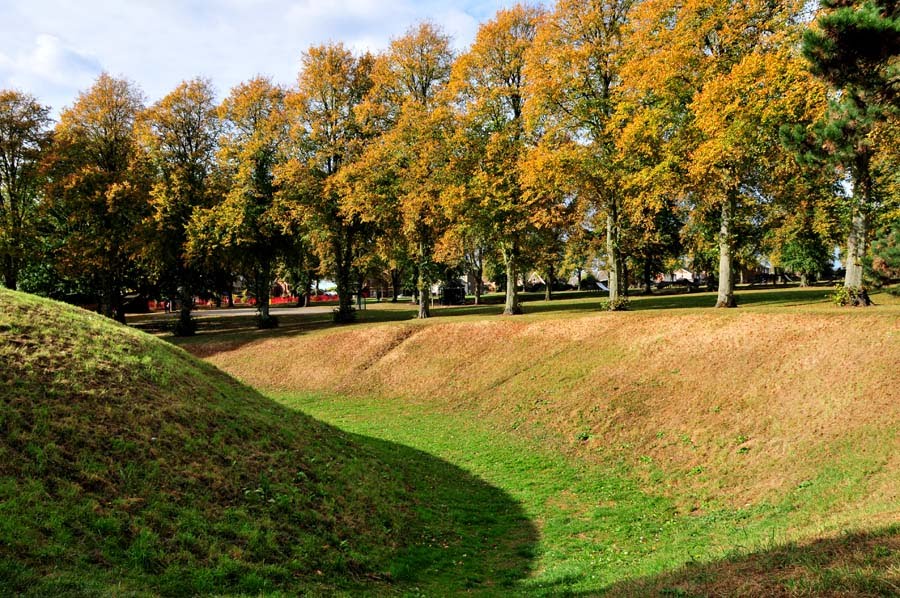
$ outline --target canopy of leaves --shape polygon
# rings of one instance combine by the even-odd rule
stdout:
[[[47,149],[50,139],[50,125],[49,108],[42,105],[31,95],[13,90],[1,90],[0,95],[0,266],[5,284],[14,289],[19,271],[29,251],[33,249],[28,228],[36,207],[42,178],[40,170],[41,152]]]
[[[135,288],[138,280],[135,257],[141,250],[140,226],[148,212],[149,175],[140,162],[134,131],[136,119],[143,108],[142,93],[128,80],[114,78],[104,72],[89,90],[81,94],[73,106],[63,111],[55,131],[54,150],[47,156],[48,168],[47,209],[58,217],[54,233],[58,240],[55,261],[61,271],[71,277],[96,280],[95,288],[101,289],[110,316],[126,288]]]

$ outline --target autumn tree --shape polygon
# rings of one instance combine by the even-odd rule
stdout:
[[[880,150],[878,129],[889,124],[898,115],[900,87],[897,64],[900,59],[900,6],[892,0],[822,0],[821,10],[814,24],[804,35],[803,52],[813,72],[829,84],[833,91],[828,113],[815,135],[816,143],[829,154],[852,188],[846,238],[845,287],[860,287],[863,282],[863,269],[873,222],[882,206],[878,181],[883,175],[878,167],[897,170],[897,162],[885,164],[876,157]]]
[[[779,129],[786,122],[806,122],[810,127],[824,105],[824,96],[815,94],[815,87],[806,75],[797,57],[787,53],[755,53],[749,54],[726,75],[706,84],[692,105],[702,139],[694,153],[694,159],[689,170],[696,184],[704,189],[705,199],[721,205],[719,235],[719,294],[717,306],[732,306],[734,302],[734,279],[733,264],[736,241],[735,220],[739,209],[767,197],[771,198],[780,191],[771,184],[802,175],[780,142]]]
[[[235,87],[218,108],[218,117],[221,121],[222,133],[219,143],[218,164],[228,181],[228,189],[222,201],[206,209],[194,210],[189,227],[187,258],[192,260],[208,251],[226,250],[250,282],[258,313],[258,326],[262,328],[277,326],[277,320],[269,314],[270,295],[275,275],[276,261],[288,242],[284,229],[284,215],[275,199],[279,189],[275,174],[277,167],[285,161],[288,147],[288,122],[285,110],[285,91],[265,78],[257,77]],[[207,126],[213,123],[211,115],[205,115]]]
[[[520,164],[529,142],[524,116],[524,111],[529,100],[525,66],[526,53],[534,41],[544,11],[540,8],[518,5],[512,8],[499,11],[492,20],[482,25],[471,48],[457,60],[452,73],[452,85],[461,109],[462,126],[466,131],[470,160],[460,162],[465,165],[466,192],[457,203],[455,213],[487,216],[492,226],[492,239],[502,256],[506,270],[506,299],[503,313],[507,315],[521,313],[516,284],[520,274],[520,260],[524,237],[531,227],[520,178]]]
[[[831,257],[827,238],[818,230],[814,205],[809,204],[787,217],[780,227],[772,230],[772,238],[774,249],[770,256],[773,267],[780,267],[789,272],[797,273],[800,278],[800,286],[805,287],[827,268]]]
[[[696,0],[678,4],[669,0],[648,0],[634,10],[629,41],[629,60],[625,67],[627,85],[635,99],[630,119],[640,127],[644,136],[666,146],[659,164],[673,164],[661,176],[684,170],[679,192],[695,213],[714,215],[719,258],[717,307],[735,306],[733,265],[738,238],[736,226],[756,203],[772,195],[775,167],[789,164],[779,140],[779,128],[785,123],[811,123],[822,100],[793,53],[800,31],[802,2]],[[660,175],[651,169],[646,176]],[[778,176],[791,176],[787,169]]]
[[[627,224],[624,228],[623,245],[628,249],[627,254],[630,259],[634,278],[640,281],[645,294],[651,294],[653,281],[656,274],[666,271],[665,264],[682,256],[683,249],[681,230],[684,223],[682,214],[675,195],[662,193],[651,199],[636,193],[626,202]]]
[[[103,73],[89,90],[80,94],[73,106],[63,111],[55,131],[54,149],[48,157],[47,209],[64,215],[53,233],[57,238],[54,260],[61,272],[68,276],[85,280],[99,295],[102,314],[124,321],[123,299],[127,290],[136,288],[140,278],[135,258],[141,250],[140,226],[149,212],[148,192],[149,179],[140,162],[134,128],[137,116],[143,108],[142,94],[131,82]]]
[[[290,158],[278,173],[284,187],[282,198],[293,219],[303,223],[310,232],[309,237],[327,270],[333,273],[340,303],[334,318],[340,322],[352,322],[354,315],[351,301],[354,279],[354,263],[368,227],[357,212],[345,210],[342,205],[347,185],[338,177],[343,168],[362,153],[366,133],[354,109],[363,101],[371,86],[372,57],[368,54],[357,57],[340,43],[311,47],[303,56],[298,88],[289,98],[290,133],[292,146]]]
[[[877,288],[897,280],[900,276],[900,218],[895,218],[888,223],[875,237],[872,244],[871,257],[866,261],[867,273]]]
[[[623,29],[633,0],[596,1],[590,0],[561,0],[542,26],[529,56],[529,88],[535,96],[529,110],[529,118],[547,129],[557,131],[556,138],[567,147],[559,148],[569,154],[566,168],[572,173],[579,195],[590,209],[604,220],[610,305],[615,306],[627,290],[621,234],[624,206],[622,156],[616,149],[617,123],[612,119],[616,112],[621,78]]]
[[[777,176],[777,189],[772,190],[773,200],[762,206],[760,219],[765,225],[763,240],[763,252],[768,255],[772,268],[799,275],[801,287],[809,284],[824,272],[830,272],[834,248],[839,244],[841,236],[840,214],[844,198],[832,168],[822,168],[820,160],[808,160],[801,154],[791,138],[792,133],[798,131],[801,137],[810,136],[810,127],[791,123],[781,127],[782,138],[790,151],[784,157],[784,163],[773,169],[773,176],[789,168],[794,176]],[[819,103],[822,110],[825,106],[824,100]]]
[[[216,158],[219,124],[213,92],[209,82],[199,78],[182,83],[173,91],[148,109],[139,120],[139,138],[152,168],[155,180],[150,196],[152,213],[150,221],[151,234],[146,247],[152,262],[156,265],[169,292],[177,293],[180,299],[180,318],[175,330],[177,334],[193,334],[194,327],[191,316],[194,295],[201,290],[202,261],[191,258],[187,252],[187,227],[196,209],[211,207],[222,190],[216,184]]]
[[[31,95],[15,90],[1,90],[0,95],[0,266],[2,270],[3,282],[7,288],[15,289],[20,271],[29,253],[31,219],[35,211],[41,187],[40,163],[43,151],[47,149],[50,139],[49,133],[51,122],[48,108],[42,105]]]
[[[365,152],[345,171],[348,188],[344,203],[344,211],[379,225],[383,234],[400,236],[413,253],[417,270],[418,318],[429,318],[431,287],[440,274],[434,263],[435,245],[448,225],[441,199],[446,180],[448,144],[454,130],[445,92],[453,59],[449,37],[427,21],[411,29],[403,36],[392,41],[386,53],[377,59],[372,74],[372,89],[357,113],[378,133],[367,145]]]
[[[528,147],[519,163],[519,176],[523,193],[523,208],[528,217],[529,228],[523,238],[523,253],[545,283],[545,300],[552,300],[553,284],[562,268],[565,257],[565,244],[568,239],[579,234],[585,211],[584,204],[588,202],[580,193],[578,175],[573,176],[571,165],[574,161],[571,151],[559,151],[560,144],[556,142],[551,133],[540,137],[533,135],[535,142]],[[574,149],[570,143],[568,149]]]

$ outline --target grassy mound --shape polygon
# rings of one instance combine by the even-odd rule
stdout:
[[[292,594],[352,587],[416,575],[410,562],[425,569],[430,554],[423,544],[439,543],[451,552],[455,541],[469,532],[489,539],[513,532],[527,545],[533,535],[514,505],[501,493],[447,464],[401,446],[349,435],[283,407],[163,341],[69,306],[0,289],[0,592],[43,595],[147,593],[173,595],[283,591]],[[477,497],[495,510],[490,522],[455,512],[447,496]],[[527,560],[497,553],[511,581],[526,570]]]
[[[652,311],[587,315],[536,314],[515,319],[489,318],[382,324],[260,340],[239,337],[194,344],[191,349],[254,387],[280,392],[332,392],[360,396],[392,397],[415,402],[430,410],[465,411],[492,423],[500,430],[537,439],[584,459],[627,463],[648,489],[671,496],[696,513],[720,506],[738,507],[762,502],[805,501],[812,495],[834,531],[873,517],[886,524],[895,520],[900,492],[900,380],[898,376],[900,320],[894,307],[855,312],[819,306],[815,312],[760,313],[751,309]],[[301,361],[289,358],[299,353],[308,357]]]
[[[754,292],[739,310],[696,309],[690,305],[622,313],[590,313],[591,303],[580,300],[530,306],[528,315],[504,319],[470,307],[424,322],[383,322],[325,329],[309,326],[266,336],[236,331],[211,333],[185,343],[190,350],[289,405],[346,430],[420,448],[478,474],[519,501],[540,532],[530,573],[516,588],[525,595],[704,596],[889,596],[897,593],[900,527],[900,376],[900,305],[880,298],[871,310],[842,310],[826,303],[821,289]],[[434,595],[451,594],[458,586],[432,586]]]

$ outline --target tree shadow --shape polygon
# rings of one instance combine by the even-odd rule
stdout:
[[[894,524],[877,530],[847,533],[836,537],[818,539],[807,542],[794,542],[747,554],[736,554],[708,563],[691,562],[676,570],[639,578],[627,579],[597,591],[581,592],[566,589],[566,580],[546,589],[546,595],[561,596],[601,595],[612,598],[637,596],[654,597],[727,597],[750,596],[785,597],[807,596],[812,597],[867,597],[900,595],[900,525]]]
[[[329,328],[339,328],[352,324],[338,324],[334,322],[331,313],[311,312],[304,312],[302,307],[295,313],[278,315],[279,327],[270,329],[259,329],[256,325],[256,317],[254,313],[243,315],[219,315],[214,312],[209,312],[197,319],[197,334],[189,337],[176,337],[169,334],[173,322],[177,319],[177,314],[170,317],[143,318],[128,322],[130,326],[151,334],[164,336],[166,340],[198,356],[207,357],[223,351],[232,350],[259,340],[274,338],[287,338]],[[408,320],[412,317],[413,309],[407,310],[381,310],[375,309],[358,311],[356,323],[379,323]]]
[[[409,544],[395,552],[383,568],[390,573],[390,587],[401,592],[414,588],[427,594],[441,595],[478,592],[503,594],[513,592],[518,583],[529,575],[539,538],[537,529],[524,512],[521,505],[504,491],[444,460],[419,450],[397,443],[355,434],[349,434],[354,443],[368,451],[403,480],[408,494],[417,505],[407,533]]]

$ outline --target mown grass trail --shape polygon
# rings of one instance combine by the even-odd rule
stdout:
[[[900,528],[890,526],[874,537],[834,539],[820,547],[783,546],[792,536],[792,523],[804,520],[805,511],[819,511],[816,489],[805,484],[779,502],[701,512],[684,511],[668,498],[641,490],[625,463],[583,464],[534,443],[511,436],[481,421],[464,415],[423,411],[422,406],[385,399],[352,399],[339,397],[280,394],[273,398],[341,429],[411,447],[447,461],[509,494],[539,529],[531,575],[506,589],[534,596],[583,595],[703,595],[707,585],[721,595],[745,595],[752,588],[764,594],[821,595],[833,592],[843,595],[892,595],[897,588],[900,559]],[[471,541],[478,536],[471,534],[451,551],[434,548],[422,552],[419,563],[402,559],[394,566],[411,574],[415,587],[427,595],[441,595],[467,590],[491,595],[499,589],[470,571],[483,558],[485,547]],[[475,522],[494,506],[477,502],[477,497],[443,496],[437,492],[434,501],[466,501]],[[858,559],[853,563],[827,557],[837,550]],[[769,570],[761,571],[758,562],[770,562]],[[690,569],[673,574],[689,562]],[[853,552],[862,543],[861,556]]]
[[[867,310],[840,309],[828,303],[823,288],[745,291],[738,310],[697,309],[707,297],[692,295],[638,298],[626,313],[597,313],[596,298],[574,296],[526,305],[526,316],[499,319],[496,306],[448,308],[429,321],[392,321],[404,308],[368,311],[357,326],[294,328],[267,335],[237,331],[201,335],[183,346],[280,401],[344,430],[408,446],[452,464],[510,495],[538,531],[528,575],[512,586],[523,595],[679,595],[892,596],[900,585],[900,468],[900,369],[900,301],[886,294],[877,296],[878,307]],[[430,555],[448,576],[411,575],[410,582],[430,595],[479,590],[490,595],[499,587],[466,571],[466,562],[447,560],[439,550]],[[460,550],[471,557],[479,548],[462,541]]]

